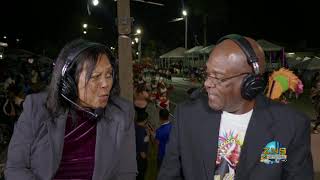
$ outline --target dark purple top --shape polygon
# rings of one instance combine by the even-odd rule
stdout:
[[[69,113],[66,124],[63,153],[59,168],[53,180],[87,180],[92,179],[94,167],[95,155],[96,131],[96,121],[92,120],[88,117],[87,113],[80,111],[76,111],[77,122],[74,126],[72,122],[72,117],[71,113]]]

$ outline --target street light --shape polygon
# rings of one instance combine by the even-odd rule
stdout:
[[[83,26],[83,27],[85,30],[88,26],[88,24],[84,23]]]
[[[185,10],[182,11],[183,16],[187,16],[187,11]]]
[[[83,34],[87,34],[87,30],[86,32],[84,29]]]
[[[188,35],[187,31],[188,27],[187,29],[188,25],[188,20],[187,16],[188,14],[186,10],[184,10],[183,9],[182,14],[185,20],[185,49],[187,49],[187,33]]]
[[[138,43],[139,42],[139,38],[135,37],[137,38],[134,38],[135,42]]]
[[[141,56],[142,54],[141,49],[141,45],[142,41],[141,43],[142,39],[142,31],[139,27],[136,31],[136,36],[137,34],[138,38],[135,38],[135,40],[138,44],[139,42],[138,47],[138,53],[139,51],[138,56],[138,62],[141,62]]]
[[[139,35],[141,34],[141,29],[139,27],[136,31],[136,34]]]
[[[97,6],[99,4],[99,0],[92,0],[92,4],[95,6]]]

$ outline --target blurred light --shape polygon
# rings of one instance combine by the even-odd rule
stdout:
[[[17,38],[16,41],[17,42],[19,42],[21,40]]]
[[[186,10],[183,10],[182,12],[183,16],[187,16],[188,14]]]
[[[87,34],[87,31],[83,31],[83,34]]]
[[[139,38],[135,37],[137,38],[134,39],[137,44],[139,42]]]
[[[0,42],[0,46],[4,47],[8,47],[8,44],[6,43]]]
[[[184,20],[184,18],[176,18],[170,21],[168,22],[176,22]]]
[[[97,6],[99,3],[99,1],[97,0],[92,0],[92,4],[95,6]]]
[[[33,58],[29,58],[28,61],[28,63],[32,64],[34,61],[34,59]]]
[[[136,42],[132,41],[132,45],[136,44],[134,43]]]
[[[3,36],[4,39],[7,39],[7,36]]]
[[[289,55],[294,55],[295,53],[294,52],[290,52],[290,53],[287,54]]]
[[[136,55],[139,55],[139,52],[136,52]]]
[[[0,59],[3,59],[3,54],[0,54]]]
[[[140,28],[139,27],[136,31],[137,34],[141,34],[142,32]]]
[[[111,46],[110,49],[112,50],[116,49],[115,48]]]
[[[88,26],[88,24],[84,23],[83,26],[83,27],[85,30]]]

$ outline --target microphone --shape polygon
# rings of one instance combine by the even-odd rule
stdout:
[[[97,119],[98,118],[102,116],[104,112],[104,108],[97,108],[94,110],[94,114],[97,115]]]
[[[95,111],[94,112],[90,112],[90,111],[82,107],[70,99],[66,97],[66,96],[61,93],[61,96],[73,105],[77,107],[79,109],[91,115],[92,116],[97,119],[99,117],[103,114],[104,110],[104,108],[99,108],[95,109]]]

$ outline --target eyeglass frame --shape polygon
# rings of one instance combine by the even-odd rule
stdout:
[[[214,77],[210,75],[206,75],[205,77],[205,81],[210,80],[208,81],[212,84],[219,85],[231,79],[242,76],[243,75],[251,74],[253,72],[241,72],[243,73],[239,73],[228,77],[222,78],[221,79],[219,78]],[[215,79],[215,82],[214,83],[212,79]],[[209,79],[210,77],[211,79]],[[215,83],[216,82],[218,83]]]

